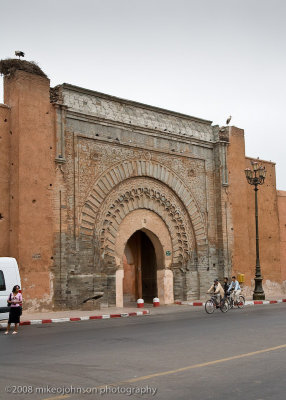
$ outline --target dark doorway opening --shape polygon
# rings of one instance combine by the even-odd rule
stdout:
[[[145,302],[152,302],[154,297],[157,297],[157,267],[155,250],[153,244],[149,238],[144,232],[140,231],[141,237],[141,263],[142,285],[142,297]]]
[[[124,274],[123,287],[124,301],[134,301],[141,297],[148,303],[153,301],[153,298],[157,296],[157,266],[155,249],[152,242],[146,233],[140,230],[135,232],[129,239],[126,245],[125,249],[123,262],[124,268]]]

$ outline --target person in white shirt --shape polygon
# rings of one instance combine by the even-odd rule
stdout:
[[[241,292],[241,289],[238,281],[237,281],[235,276],[232,276],[232,281],[230,285],[229,286],[228,290],[228,294],[231,293],[231,297],[232,297],[234,302],[238,302],[238,299]],[[231,292],[232,290],[232,294]]]
[[[208,291],[208,293],[214,293],[216,295],[216,299],[217,305],[217,307],[222,299],[223,299],[224,295],[224,290],[219,281],[217,280],[219,279],[215,279],[213,284]]]

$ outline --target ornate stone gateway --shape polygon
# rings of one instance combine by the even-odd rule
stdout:
[[[172,268],[181,268],[188,263],[193,253],[197,253],[197,243],[194,230],[189,216],[188,205],[197,221],[196,230],[203,229],[199,214],[187,190],[181,181],[178,186],[178,180],[170,171],[164,170],[160,165],[152,165],[151,161],[127,163],[127,161],[114,167],[96,182],[85,203],[82,211],[81,228],[81,237],[83,242],[96,239],[93,243],[98,243],[98,247],[93,249],[98,255],[98,267],[101,272],[105,267],[105,261],[109,263],[109,268],[113,265],[116,278],[116,305],[123,305],[122,288],[123,270],[122,259],[127,241],[134,232],[143,228],[148,230],[149,224],[153,225],[149,232],[156,236],[157,246],[158,273],[161,280],[167,278],[162,273],[169,277],[164,287],[158,286],[159,293],[154,293],[154,296],[160,295],[163,302],[173,302],[173,293],[166,293],[170,290],[173,273],[169,273],[165,269],[172,272]],[[166,242],[168,237],[169,244],[162,247],[169,255],[159,254],[159,243]],[[187,207],[177,195],[179,191],[189,200]],[[171,187],[155,178],[155,173],[167,181]],[[179,281],[179,293],[181,290],[181,282]],[[144,176],[137,176],[140,172]]]
[[[250,295],[256,246],[252,243],[254,228],[253,211],[249,202],[250,190],[243,172],[254,160],[245,156],[244,131],[233,126],[218,128],[209,121],[65,84],[52,88],[44,72],[36,65],[27,61],[9,59],[0,61],[0,69],[4,75],[4,97],[6,104],[0,106],[1,171],[0,188],[0,255],[18,258],[26,305],[29,310],[117,306],[128,304],[142,296],[146,302],[158,295],[161,303],[169,304],[176,300],[193,300],[203,297],[214,278],[244,274],[246,289]],[[276,192],[274,163],[261,161],[267,170],[267,185],[261,193],[265,212],[260,216],[262,232],[269,232],[262,247],[264,290],[272,295],[283,290],[285,281],[285,241],[284,228],[285,192]],[[98,292],[104,293],[98,302]]]
[[[218,154],[214,146],[216,134],[209,122],[92,92],[66,85],[58,89],[58,116],[59,125],[58,140],[58,181],[62,181],[63,189],[61,200],[66,206],[65,218],[61,212],[60,254],[61,272],[55,271],[56,301],[76,306],[95,292],[103,291],[102,305],[112,305],[123,306],[124,302],[133,301],[142,296],[149,300],[157,295],[163,304],[171,303],[176,299],[197,299],[209,285],[211,279],[224,271],[225,265],[224,254],[217,248],[218,227],[217,222],[218,214],[214,206],[217,200],[214,187],[221,174],[216,175],[214,167]]]

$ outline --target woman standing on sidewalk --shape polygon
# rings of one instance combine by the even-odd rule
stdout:
[[[14,330],[12,334],[17,334],[18,332],[18,326],[20,322],[20,316],[22,313],[22,296],[20,292],[19,293],[20,287],[17,285],[15,285],[12,290],[12,294],[11,292],[8,299],[7,298],[7,303],[10,304],[9,318],[6,331],[5,334],[6,335],[8,334],[10,329],[11,323],[15,323],[15,327]]]

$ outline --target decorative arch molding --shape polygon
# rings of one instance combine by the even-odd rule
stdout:
[[[198,248],[206,245],[207,238],[204,218],[190,190],[176,173],[164,165],[158,163],[150,159],[144,159],[140,160],[126,160],[113,166],[113,167],[106,171],[98,178],[88,196],[81,210],[80,225],[80,235],[93,236],[95,227],[98,226],[100,215],[99,210],[106,205],[107,196],[114,192],[118,193],[118,186],[124,182],[131,179],[147,178],[151,178],[159,184],[160,182],[170,189],[169,192],[175,194],[177,198],[184,206],[188,218],[191,222],[196,244]],[[130,195],[126,192],[121,201],[122,205],[119,209],[124,213],[128,204],[132,204],[139,198],[133,191]],[[146,196],[141,196],[142,208],[146,208],[146,198],[154,196],[150,191],[148,195],[148,188],[144,188]],[[126,201],[130,196],[134,196],[134,202]],[[152,185],[149,189],[152,190]]]
[[[169,230],[172,242],[173,254],[173,264],[180,266],[187,263],[191,256],[192,252],[196,247],[194,234],[190,220],[179,199],[164,185],[149,178],[134,178],[120,184],[115,193],[106,199],[106,207],[100,215],[97,229],[100,236],[101,249],[113,256],[117,230],[123,219],[131,212],[138,209],[143,209],[152,211],[158,215],[165,223]]]
[[[129,214],[136,210],[142,209],[151,211],[158,215],[161,219],[165,223],[170,235],[172,244],[172,264],[179,266],[186,265],[192,256],[192,254],[196,248],[196,241],[192,225],[188,214],[183,204],[171,190],[165,185],[160,182],[150,178],[138,177],[123,182],[116,187],[106,198],[104,204],[99,208],[95,208],[89,205],[83,213],[83,219],[88,225],[88,230],[92,229],[96,237],[99,248],[97,252],[104,258],[106,256],[114,257],[116,253],[115,249],[117,236],[122,222]]]

